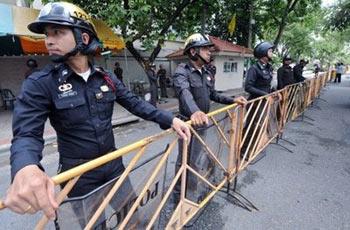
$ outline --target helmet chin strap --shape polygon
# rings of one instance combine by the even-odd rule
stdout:
[[[201,61],[202,59],[202,61],[204,64],[208,64],[209,62],[210,61],[206,61],[199,53],[200,53],[200,49],[201,48],[197,47],[194,49],[196,50],[196,54],[194,55],[198,61],[198,57]]]
[[[82,39],[82,34],[81,29],[75,28],[72,29],[75,38],[76,44],[76,46],[70,51],[64,55],[51,55],[51,58],[52,62],[57,63],[62,63],[67,61],[69,57],[74,56],[80,51],[84,50],[86,46],[83,42]]]
[[[204,64],[208,64],[209,62],[204,59],[201,55],[197,53],[196,56],[198,57],[200,57],[198,58],[202,60]]]

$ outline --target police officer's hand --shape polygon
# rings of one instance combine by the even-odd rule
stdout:
[[[191,137],[191,134],[190,129],[188,124],[187,124],[183,121],[178,118],[174,118],[172,123],[172,127],[183,140],[184,138],[184,141],[189,141]]]
[[[192,114],[190,118],[193,125],[195,126],[199,126],[208,125],[209,121],[208,117],[204,112],[200,111],[196,111],[196,112]]]
[[[234,103],[240,104],[241,105],[245,105],[247,102],[246,98],[242,96],[238,96],[240,97],[235,97],[234,99]]]
[[[274,95],[273,93],[273,98],[276,100],[281,101],[283,98],[281,93],[275,93]]]
[[[28,165],[23,168],[17,172],[14,179],[12,184],[8,190],[7,195],[4,201],[4,205],[8,208],[17,213],[22,214],[28,213],[33,214],[42,209],[44,213],[49,219],[55,219],[55,210],[59,207],[54,197],[54,182],[36,165]]]

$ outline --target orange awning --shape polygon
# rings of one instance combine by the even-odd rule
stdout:
[[[23,52],[26,54],[40,54],[47,53],[44,43],[44,35],[35,34],[31,32],[27,29],[27,25],[31,22],[35,20],[40,10],[29,8],[21,7],[5,4],[0,3],[0,12],[5,15],[5,16],[0,24],[0,34],[9,35],[16,35],[20,37],[20,42],[22,46]],[[122,38],[114,33],[111,28],[107,27],[109,26],[101,20],[93,19],[96,29],[98,36],[102,42],[104,48],[112,50],[117,51],[121,50],[125,48],[125,44]]]
[[[43,39],[37,39],[29,37],[23,36],[18,36],[20,37],[20,41],[24,54],[46,54],[48,53]]]

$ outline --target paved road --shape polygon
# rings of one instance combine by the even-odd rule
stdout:
[[[348,75],[340,85],[330,84],[320,97],[324,100],[318,100],[305,114],[315,120],[312,125],[304,121],[290,122],[286,128],[284,138],[297,144],[296,148],[285,143],[283,144],[295,152],[290,153],[275,145],[269,146],[266,151],[266,157],[254,165],[249,166],[247,170],[239,176],[238,191],[248,198],[258,207],[259,211],[249,212],[230,203],[226,198],[225,194],[218,194],[212,201],[195,224],[191,229],[241,229],[247,230],[286,229],[345,229],[350,229],[350,199],[349,195],[350,187],[350,115],[350,80]],[[158,126],[148,122],[139,122],[139,123],[115,129],[116,139],[119,147],[137,140],[143,137],[159,132]],[[32,229],[39,217],[21,216],[3,210],[0,214],[0,229]],[[57,153],[55,143],[45,148],[44,164],[49,174],[54,175],[57,168]],[[5,193],[9,183],[9,168],[6,154],[1,154],[0,159],[0,196]],[[162,149],[164,146],[153,146],[154,149]],[[170,164],[174,164],[174,159],[170,159]]]
[[[207,209],[191,229],[257,230],[350,230],[350,224],[350,109],[350,76],[346,75],[341,84],[330,83],[313,106],[306,111],[305,115],[313,119],[311,124],[301,121],[292,122],[288,124],[284,133],[284,138],[297,144],[296,148],[283,142],[280,143],[293,150],[292,154],[275,145],[270,145],[266,151],[266,157],[254,165],[249,166],[247,170],[239,176],[238,185],[238,191],[259,207],[259,211],[249,212],[230,203],[224,194],[217,195],[209,205]]]

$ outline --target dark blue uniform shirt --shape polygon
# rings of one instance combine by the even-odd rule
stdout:
[[[278,80],[277,88],[278,90],[282,89],[287,86],[295,83],[294,79],[293,70],[289,65],[285,64],[283,66],[278,69],[277,74],[277,82]]]
[[[233,98],[224,96],[219,94],[214,88],[214,79],[211,74],[207,69],[203,67],[200,71],[196,69],[189,63],[188,64],[182,63],[177,68],[173,77],[175,91],[177,95],[179,101],[179,105],[180,113],[188,119],[189,119],[191,115],[197,111],[201,111],[205,113],[208,113],[210,109],[210,100],[220,103],[225,104],[231,104],[234,102]]]
[[[158,110],[153,106],[134,95],[112,74],[95,67],[90,66],[91,72],[87,82],[80,76],[76,74],[65,64],[56,65],[48,65],[42,70],[31,75],[24,81],[21,92],[17,99],[13,116],[13,137],[11,149],[11,176],[14,177],[18,170],[30,164],[35,164],[41,167],[42,152],[44,145],[43,135],[45,123],[48,117],[57,134],[58,150],[61,158],[80,159],[92,159],[105,154],[115,149],[115,145],[111,121],[115,101],[132,113],[144,119],[159,123],[162,128],[168,128],[172,125],[173,116],[170,112]]]
[[[271,93],[271,84],[273,77],[273,70],[271,65],[269,64],[262,64],[261,62],[257,62],[257,63],[253,65],[249,68],[245,82],[245,91],[249,93],[250,94],[248,100],[249,100],[263,96],[268,94]]]

